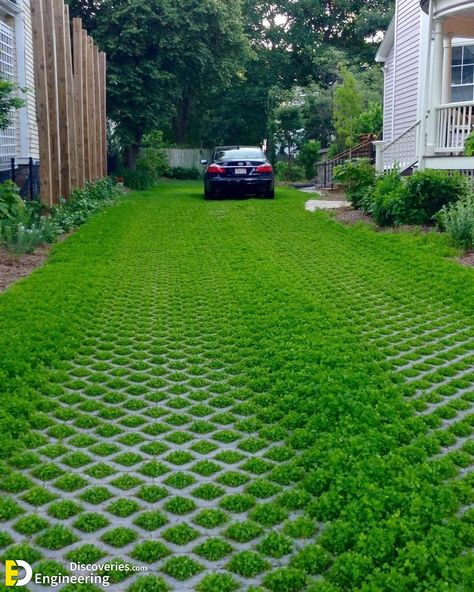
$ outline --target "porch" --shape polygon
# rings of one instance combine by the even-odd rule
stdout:
[[[438,168],[451,170],[474,171],[474,157],[464,156],[465,141],[474,130],[474,2],[470,0],[463,1],[455,0],[423,0],[420,5],[426,16],[420,57],[423,74],[420,81],[420,96],[419,119],[410,127],[391,142],[376,142],[376,165],[379,173],[397,166],[404,172],[414,168]]]

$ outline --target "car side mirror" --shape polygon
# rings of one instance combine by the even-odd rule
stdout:
[[[204,166],[208,164],[208,160],[204,159],[201,159],[200,163]]]

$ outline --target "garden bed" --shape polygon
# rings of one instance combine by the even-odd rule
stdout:
[[[44,264],[50,251],[51,245],[44,245],[37,248],[34,252],[20,255],[14,255],[4,249],[0,249],[0,292],[2,292],[15,282],[20,279],[27,276],[36,269]]]

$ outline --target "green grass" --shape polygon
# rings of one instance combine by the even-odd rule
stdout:
[[[98,215],[65,242],[54,247],[48,264],[0,296],[0,514],[5,552],[18,558],[43,559],[99,558],[107,544],[120,549],[124,562],[144,562],[177,580],[193,577],[192,584],[199,592],[234,590],[239,577],[256,577],[255,587],[277,592],[376,590],[419,592],[464,588],[473,581],[474,522],[470,513],[458,517],[461,505],[474,503],[471,476],[459,479],[460,469],[473,467],[473,447],[467,445],[439,460],[430,458],[473,432],[472,396],[457,397],[457,389],[472,388],[471,358],[455,359],[472,351],[474,282],[472,272],[444,258],[455,254],[438,233],[376,232],[363,226],[343,227],[325,214],[304,212],[305,195],[282,188],[274,201],[257,200],[204,202],[199,183],[167,183],[151,192],[130,195]],[[164,582],[154,573],[121,586],[139,592],[166,590]],[[215,574],[200,569],[204,560],[221,561]],[[431,403],[439,406],[435,413],[421,416]],[[466,344],[453,332],[463,330],[468,334]],[[131,574],[116,571],[119,583]]]

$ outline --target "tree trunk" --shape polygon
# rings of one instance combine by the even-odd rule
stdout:
[[[125,160],[126,168],[130,170],[135,170],[140,150],[141,144],[143,137],[143,132],[137,131],[135,135],[135,139],[125,150]]]
[[[189,120],[192,108],[192,99],[188,96],[184,96],[181,103],[177,116],[174,121],[174,130],[175,140],[176,144],[181,145],[185,144],[187,136],[187,132]]]

